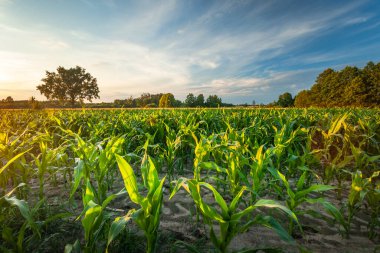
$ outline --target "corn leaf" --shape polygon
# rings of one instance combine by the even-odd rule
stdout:
[[[130,197],[130,198],[134,203],[139,204],[140,202],[141,197],[138,191],[138,189],[135,175],[132,167],[126,161],[124,158],[118,155],[115,155],[119,168],[120,172],[121,172],[125,187]]]

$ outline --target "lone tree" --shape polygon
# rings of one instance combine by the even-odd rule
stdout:
[[[14,99],[10,96],[9,96],[5,99],[3,99],[4,102],[9,103],[13,103],[14,101]]]
[[[291,94],[288,92],[283,93],[285,94],[280,95],[278,100],[277,103],[279,106],[284,107],[290,107],[294,105],[294,101]]]
[[[50,100],[57,99],[63,102],[70,102],[73,107],[76,101],[80,101],[82,104],[84,99],[91,101],[96,98],[99,98],[99,89],[97,83],[97,79],[92,77],[91,74],[87,73],[85,69],[78,66],[74,68],[66,69],[61,66],[57,68],[57,72],[52,72],[46,71],[46,77],[42,79],[43,84],[37,86],[37,90],[46,97]]]

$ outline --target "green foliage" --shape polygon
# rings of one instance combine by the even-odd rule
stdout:
[[[82,104],[85,99],[91,101],[92,99],[99,98],[99,91],[98,87],[97,80],[91,76],[91,74],[87,73],[85,69],[78,66],[74,68],[66,69],[61,66],[57,68],[57,72],[52,72],[46,71],[46,77],[42,79],[43,84],[37,86],[37,90],[39,90],[41,94],[45,96],[49,99],[57,99],[61,101],[68,101],[71,103],[72,107],[78,99]]]
[[[311,99],[312,94],[311,91],[307,90],[302,90],[295,96],[294,101],[294,106],[297,107],[308,107],[312,106],[312,97]]]
[[[185,106],[188,107],[203,107],[205,102],[203,94],[198,94],[200,95],[196,96],[192,93],[189,93],[186,98],[184,102]]]
[[[200,107],[203,107],[205,102],[204,96],[203,94],[199,94],[196,99],[196,105]]]
[[[293,99],[291,94],[288,92],[285,93],[280,95],[278,99],[277,104],[278,105],[282,107],[290,107],[294,105],[294,99]]]
[[[13,103],[14,101],[14,99],[10,96],[8,96],[4,99],[2,99],[2,102],[9,103]]]
[[[196,97],[195,97],[193,93],[189,93],[186,98],[185,101],[185,105],[188,107],[196,107],[197,105]]]
[[[147,240],[147,245],[146,252],[149,253],[155,252],[156,244],[158,236],[158,230],[163,199],[163,185],[165,181],[165,176],[163,179],[159,180],[156,168],[150,157],[146,157],[143,161],[141,167],[144,185],[148,192],[145,198],[139,192],[136,177],[132,167],[130,165],[123,157],[116,155],[116,159],[124,182],[125,187],[132,202],[141,206],[141,208],[137,210],[131,209],[126,216],[116,218],[112,225],[108,238],[108,246],[114,238],[122,231],[121,227],[125,226],[127,221],[131,218],[144,232]]]
[[[296,107],[307,107],[311,106],[324,107],[342,106],[361,107],[374,107],[380,105],[380,62],[376,64],[372,62],[368,62],[366,66],[362,69],[348,66],[338,72],[329,68],[320,73],[311,89],[306,91],[302,91],[296,96],[295,103]]]
[[[258,207],[276,208],[283,211],[298,223],[297,217],[290,210],[274,201],[270,200],[260,199],[254,204],[247,207],[243,210],[239,209],[239,204],[246,189],[244,186],[241,190],[233,195],[232,201],[228,204],[219,192],[210,184],[192,179],[181,178],[179,179],[175,188],[171,194],[171,198],[175,195],[178,190],[182,187],[189,193],[198,209],[201,213],[204,219],[204,222],[209,225],[210,235],[210,239],[217,250],[222,253],[226,252],[231,241],[237,234],[245,232],[251,225],[261,225],[269,227],[275,230],[281,238],[291,242],[293,240],[272,217],[259,215],[254,218],[244,219],[248,216]],[[218,206],[218,209],[206,203],[202,196],[202,186],[212,192],[214,199]],[[220,229],[219,236],[214,230],[213,224],[215,221],[218,224]]]
[[[167,250],[166,231],[159,236],[164,242],[164,248],[157,242],[164,192],[169,186],[174,192],[184,188],[196,206],[190,212],[197,216],[197,231],[210,233],[208,238],[217,251],[228,251],[231,240],[253,225],[260,225],[274,229],[284,239],[292,243],[292,239],[282,226],[287,227],[291,233],[309,226],[318,230],[319,225],[304,223],[305,214],[315,216],[324,225],[328,222],[335,222],[344,235],[367,236],[375,242],[378,238],[380,205],[379,176],[380,154],[379,109],[256,109],[243,109],[148,110],[53,110],[3,111],[0,115],[0,251],[24,251],[43,252],[48,251],[85,252],[122,251],[131,246],[136,227],[128,226],[132,221],[145,233],[149,252]],[[126,189],[119,192],[113,190],[123,181]],[[70,219],[56,220],[67,216],[61,210],[70,210]],[[164,186],[166,176],[177,181]],[[351,69],[346,78],[350,78],[359,70]],[[284,211],[287,217],[274,212],[273,208]],[[241,252],[255,252],[260,249],[248,249]],[[356,230],[359,216],[361,229]],[[137,163],[141,166],[139,170],[133,169]],[[191,174],[192,179],[180,177]],[[182,246],[195,252],[195,248]],[[305,238],[298,241],[304,245]],[[333,72],[327,71],[324,78]]]
[[[309,196],[311,193],[318,192],[328,191],[334,189],[334,187],[328,185],[314,184],[308,187],[305,180],[309,172],[308,169],[304,171],[296,183],[295,189],[292,188],[289,181],[287,179],[284,174],[277,170],[273,168],[270,169],[271,174],[281,182],[285,188],[286,194],[285,201],[286,199],[286,206],[293,212],[298,216],[305,213],[309,213],[303,209],[302,211],[298,209],[299,206],[307,202],[312,203],[316,203],[316,199],[314,199]],[[327,205],[331,208],[331,204],[324,199],[323,198],[319,198],[317,203],[321,203]],[[289,227],[289,233],[293,234],[293,230],[294,228],[292,219],[290,220]],[[301,231],[302,233],[302,227],[300,227]],[[280,187],[275,187],[278,189]],[[279,193],[282,195],[282,192]]]
[[[205,105],[208,107],[220,107],[222,104],[222,99],[220,98],[216,95],[209,95],[207,99],[206,100]]]

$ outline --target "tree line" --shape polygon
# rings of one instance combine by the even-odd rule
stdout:
[[[361,69],[357,67],[348,66],[339,71],[329,68],[320,73],[311,89],[299,92],[295,98],[294,105],[297,107],[308,107],[312,106],[317,107],[344,107],[348,106],[359,107],[375,107],[380,105],[380,62],[376,64],[372,62],[368,62],[366,66]]]
[[[223,103],[221,98],[216,95],[210,95],[205,99],[203,94],[194,95],[193,93],[189,93],[184,101],[177,100],[172,93],[162,93],[156,94],[144,93],[139,96],[141,97],[134,98],[131,96],[126,99],[117,99],[113,101],[116,107],[134,108],[135,107],[158,107],[162,108],[179,107],[217,107],[234,106],[231,104]]]
[[[380,105],[380,62],[376,64],[372,62],[368,62],[366,66],[362,69],[355,67],[348,66],[339,71],[329,68],[320,73],[311,89],[301,91],[293,98],[289,92],[280,95],[277,101],[272,102],[267,106],[290,107],[345,107],[349,106],[362,107],[374,107]],[[22,101],[14,101],[11,96],[1,100],[0,108],[28,108],[37,109],[45,107],[54,108],[68,108],[85,106],[84,101],[99,98],[99,90],[96,78],[92,77],[84,68],[78,67],[67,69],[63,67],[58,67],[56,72],[52,72],[46,71],[46,77],[42,79],[42,84],[37,86],[37,90],[50,101],[40,102],[33,97],[28,100]],[[144,107],[158,107],[162,108],[179,107],[229,107],[235,105],[231,104],[223,103],[221,98],[216,95],[210,95],[205,99],[203,94],[196,95],[192,93],[188,94],[184,102],[176,99],[172,93],[160,93],[156,94],[144,93],[139,97],[135,98],[131,97],[124,99],[117,99],[112,103],[104,103],[86,104],[86,107],[123,107],[127,108]]]

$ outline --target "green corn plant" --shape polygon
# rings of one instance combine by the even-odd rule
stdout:
[[[6,175],[6,171],[13,163],[18,162],[18,160],[23,158],[24,154],[25,154],[31,150],[32,149],[27,149],[29,150],[23,151],[20,153],[11,158],[0,170],[0,179],[2,179],[1,181],[4,181],[2,180],[6,181],[2,183],[4,183],[4,185],[2,185],[0,194],[3,195],[5,191],[6,187],[6,183],[7,183],[8,176],[4,176],[5,173]],[[7,179],[5,180],[4,179],[4,178]]]
[[[24,154],[31,150],[27,135],[28,129],[25,129],[22,133],[13,135],[9,135],[8,133],[0,133],[0,166],[4,165],[9,161],[13,160],[17,155],[19,159],[14,160],[14,162],[10,163],[2,169],[1,173],[0,182],[0,186],[4,194],[6,186],[9,184],[14,187],[21,183],[27,183],[32,176],[33,172],[27,169],[25,156],[19,157],[18,154],[22,153]],[[26,197],[26,195],[21,191],[17,191],[18,197]],[[10,166],[10,169],[5,169]]]
[[[45,199],[38,201],[31,209],[25,200],[21,200],[16,197],[12,196],[19,188],[26,186],[26,184],[22,183],[1,197],[0,198],[0,221],[1,237],[4,243],[0,247],[1,251],[8,252],[25,252],[24,244],[33,241],[37,241],[41,239],[41,235],[43,228],[47,226],[51,222],[61,218],[67,217],[69,213],[59,213],[49,217],[47,217],[43,220],[37,220],[39,213],[41,207],[45,201]],[[24,220],[20,228],[15,228],[13,221],[16,221],[20,219],[11,208],[16,207]],[[21,153],[0,169],[1,172],[11,163],[18,159],[22,153]]]
[[[378,153],[380,152],[380,145],[378,137],[377,139],[378,123],[378,119],[375,117],[359,118],[358,116],[358,126],[361,130],[364,136],[365,150],[373,150]]]
[[[85,239],[84,252],[100,252],[104,251],[105,246],[96,242],[102,242],[102,239],[106,238],[107,234],[107,227],[111,217],[112,216],[110,212],[107,212],[107,207],[111,201],[126,193],[123,190],[118,193],[109,195],[102,203],[96,203],[97,199],[95,197],[95,191],[89,180],[87,180],[86,187],[86,191],[84,192],[82,197],[84,209],[77,219],[82,217],[81,221],[85,234]]]
[[[0,198],[0,208],[1,212],[0,217],[2,232],[2,238],[18,252],[24,252],[24,248],[23,245],[25,241],[25,235],[27,230],[31,230],[34,236],[41,238],[41,234],[39,226],[36,223],[34,217],[37,211],[41,205],[43,201],[41,201],[32,209],[30,209],[26,201],[11,196],[15,191],[18,187],[19,188],[26,185],[25,184],[21,184]],[[15,234],[12,227],[6,225],[10,222],[5,219],[10,218],[6,216],[10,212],[9,207],[17,207],[21,215],[25,220],[22,225],[20,229]]]
[[[0,227],[2,231],[2,239],[10,244],[19,252],[23,252],[23,245],[25,232],[28,228],[32,229],[34,233],[40,236],[40,232],[37,226],[34,221],[32,213],[28,205],[25,200],[20,200],[15,197],[12,197],[12,194],[19,188],[20,188],[26,185],[22,183],[7,193],[0,195]],[[13,206],[18,208],[25,221],[18,232],[17,238],[14,237],[12,230],[12,228],[6,225],[10,218],[9,213],[10,213],[9,206]],[[0,170],[0,177],[11,164],[15,162],[27,152],[29,151],[24,151],[15,156],[6,163]],[[0,245],[1,249],[4,245]],[[3,250],[7,250],[4,247]]]
[[[348,238],[351,228],[352,220],[359,210],[363,204],[366,199],[371,209],[371,220],[368,225],[369,229],[369,236],[372,237],[376,234],[375,230],[379,223],[378,219],[379,211],[379,202],[375,202],[380,199],[379,192],[379,183],[375,185],[375,178],[380,177],[380,171],[374,172],[371,176],[367,178],[363,177],[362,172],[358,170],[352,174],[352,181],[348,199],[347,207],[348,211],[347,218],[347,226],[348,226],[346,235]]]
[[[112,225],[108,238],[108,246],[116,236],[121,232],[127,221],[131,218],[137,224],[139,228],[143,230],[147,240],[146,252],[149,253],[155,252],[158,235],[158,231],[163,198],[163,186],[166,177],[160,180],[159,180],[156,168],[150,157],[147,158],[148,162],[142,161],[142,172],[144,184],[148,192],[144,198],[139,192],[136,177],[132,167],[130,165],[123,157],[116,155],[116,159],[127,191],[131,201],[140,206],[140,209],[136,210],[131,210],[126,216],[122,217],[116,218]]]
[[[307,129],[303,129],[302,132],[307,134],[306,138],[299,140],[295,141],[299,144],[293,148],[289,148],[287,151],[287,159],[285,162],[286,166],[288,169],[287,174],[291,177],[300,177],[300,172],[299,168],[303,168],[319,166],[318,161],[315,157],[315,152],[312,148],[312,138],[315,130],[309,128]],[[317,173],[312,173],[315,175]]]
[[[195,141],[195,149],[194,151],[195,155],[193,164],[194,178],[195,179],[199,181],[201,180],[201,175],[202,163],[208,161],[210,157],[210,153],[213,148],[210,140],[202,136],[200,140],[196,137],[194,133],[192,133],[192,135]]]
[[[324,169],[324,182],[329,183],[335,176],[340,182],[340,175],[342,174],[342,170],[347,164],[351,162],[351,157],[344,153],[344,136],[340,133],[341,129],[347,127],[346,120],[349,114],[345,114],[340,117],[337,117],[330,126],[327,132],[321,130],[322,135],[323,139],[323,149],[321,150],[323,159],[322,161],[326,165]],[[343,142],[343,145],[339,145],[338,142]],[[334,154],[333,150],[337,151]]]
[[[249,216],[254,210],[260,207],[274,208],[282,210],[298,223],[296,215],[287,208],[272,200],[262,199],[242,210],[239,208],[239,204],[247,187],[242,187],[240,191],[235,195],[229,205],[216,189],[211,185],[205,182],[200,182],[194,179],[181,178],[177,182],[175,189],[172,192],[170,198],[172,198],[181,187],[187,191],[200,211],[206,224],[209,225],[210,234],[210,238],[217,251],[223,253],[228,252],[228,247],[233,238],[238,234],[246,231],[251,225],[262,225],[273,229],[284,239],[288,241],[292,241],[292,239],[273,217],[258,215],[253,219]],[[201,188],[204,187],[212,192],[216,203],[218,205],[218,209],[208,204],[203,200]],[[215,233],[213,225],[215,221],[218,224],[220,229],[219,233]]]
[[[374,177],[379,174],[379,170],[373,174],[373,176],[368,179],[369,183],[372,183],[372,186],[370,186],[368,191],[366,195],[366,199],[371,212],[371,219],[368,223],[369,234],[368,235],[370,239],[375,239],[377,235],[378,236],[379,236],[380,220],[380,184],[379,182],[372,182]]]
[[[227,149],[227,150],[223,152],[226,163],[226,168],[219,166],[215,162],[211,161],[204,161],[199,164],[199,168],[214,172],[218,175],[209,177],[215,180],[217,184],[217,189],[222,182],[223,186],[228,186],[229,192],[233,195],[240,191],[243,182],[247,184],[248,180],[246,176],[242,171],[242,167],[247,164],[246,159],[239,153],[232,150]],[[220,179],[219,175],[223,175],[225,177],[222,179]],[[223,189],[225,193],[225,188],[223,188]]]
[[[273,146],[273,153],[275,158],[276,158],[274,162],[277,169],[279,169],[286,153],[291,153],[295,145],[297,149],[297,144],[300,145],[302,139],[307,130],[303,128],[298,128],[294,131],[293,128],[295,121],[293,121],[286,124],[284,124],[280,130],[277,127],[273,126],[274,131],[275,130]]]
[[[44,198],[44,193],[45,177],[48,172],[52,175],[55,176],[55,174],[58,170],[58,168],[54,166],[54,165],[58,164],[62,157],[63,150],[62,147],[61,147],[54,149],[49,149],[47,143],[44,141],[40,141],[42,142],[39,142],[40,151],[41,153],[37,156],[36,156],[32,154],[35,164],[37,168],[37,173],[36,173],[39,180],[39,196],[40,200]]]
[[[221,135],[221,145],[225,145],[229,147],[239,153],[244,154],[248,153],[248,146],[247,142],[249,141],[248,137],[246,135],[246,129],[242,129],[241,131],[238,131],[231,126],[228,122],[224,122],[227,126],[226,132]]]
[[[298,216],[308,213],[306,210],[302,210],[298,208],[301,204],[307,203],[306,202],[314,204],[315,200],[309,197],[309,194],[315,192],[321,192],[330,190],[335,189],[335,187],[327,185],[316,184],[306,188],[305,185],[305,181],[310,171],[306,170],[305,169],[303,173],[296,183],[296,188],[292,188],[289,182],[285,176],[281,172],[274,168],[269,168],[270,173],[284,185],[287,195],[285,196],[287,209],[288,208]],[[293,219],[290,219],[289,226],[289,233],[294,234],[294,224]],[[319,198],[318,203],[323,203],[328,201],[321,198]],[[280,187],[277,186],[274,188],[281,192],[280,193],[282,196]],[[303,228],[300,225],[301,233]]]
[[[179,150],[181,144],[181,140],[180,136],[176,135],[175,131],[172,129],[166,124],[165,123],[166,133],[166,147],[163,154],[166,161],[168,178],[170,182],[173,180],[174,168],[177,151]]]
[[[233,195],[240,191],[242,183],[248,184],[248,181],[245,170],[248,164],[248,158],[249,152],[247,143],[247,138],[245,134],[245,129],[238,131],[231,126],[229,122],[224,122],[227,126],[226,132],[220,135],[221,143],[214,145],[212,151],[212,155],[216,163],[225,164],[226,170],[225,168],[226,175],[225,182],[228,186],[231,193]],[[221,152],[221,155],[216,155]]]
[[[71,198],[78,188],[82,180],[92,179],[93,178],[97,183],[96,187],[93,186],[95,197],[98,203],[103,203],[107,197],[107,192],[110,188],[113,182],[112,171],[115,167],[114,155],[121,152],[121,148],[124,141],[124,138],[116,136],[103,141],[108,141],[103,149],[104,142],[102,142],[95,144],[90,144],[86,142],[78,135],[71,132],[75,137],[77,142],[77,146],[74,146],[73,149],[78,158],[76,162],[77,164],[74,170],[74,180],[70,195]],[[85,184],[83,184],[83,191],[85,191]],[[94,185],[93,180],[88,181]]]
[[[355,168],[362,171],[369,170],[370,172],[371,168],[376,168],[376,162],[380,159],[380,155],[371,156],[366,153],[362,148],[361,150],[361,146],[364,145],[364,142],[360,143],[359,142],[359,147],[357,147],[352,143],[350,143],[350,148],[353,158],[355,162]]]
[[[251,201],[252,203],[256,201],[256,199],[260,196],[261,192],[266,186],[264,181],[263,180],[265,176],[267,173],[267,168],[272,167],[273,167],[273,164],[271,158],[273,149],[268,149],[265,151],[263,150],[264,146],[262,144],[256,152],[256,154],[252,159],[249,164],[250,170],[249,174],[251,178],[252,182]]]
[[[197,133],[205,135],[205,127],[207,128],[207,124],[202,118],[198,118],[196,117],[197,113],[188,113],[186,117],[183,122],[178,122],[180,123],[178,135],[179,136],[181,137],[181,147],[180,151],[181,155],[184,159],[194,160],[194,155],[195,157],[194,151],[196,144],[195,139],[192,137]]]

